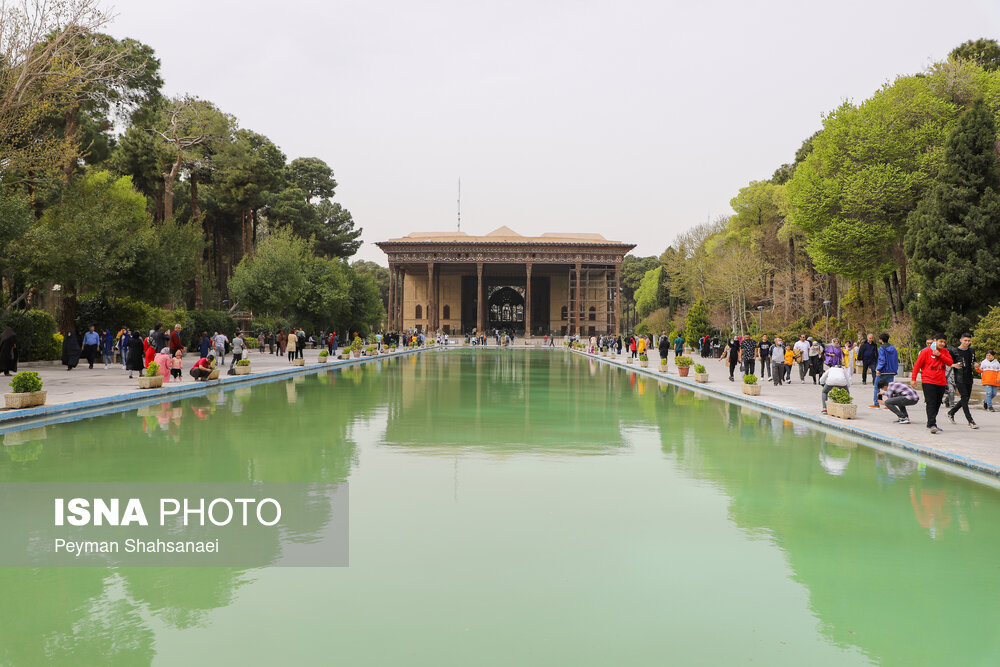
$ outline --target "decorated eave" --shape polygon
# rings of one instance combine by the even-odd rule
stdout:
[[[573,253],[573,257],[563,258],[587,261],[609,261],[609,252],[618,257],[617,261],[635,247],[635,245],[607,239],[599,234],[546,233],[539,236],[523,236],[504,226],[486,235],[476,236],[460,232],[415,232],[405,236],[376,243],[386,254],[441,252],[451,253],[464,251],[471,256],[459,258],[465,261],[496,261],[488,255],[482,255],[480,251],[495,252],[503,249],[520,250],[541,249],[552,250],[562,248]],[[553,257],[531,257],[536,260],[551,261]],[[599,256],[592,256],[594,252],[603,253]]]

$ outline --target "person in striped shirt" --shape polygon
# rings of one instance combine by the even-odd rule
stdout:
[[[879,391],[879,395],[883,398],[885,407],[892,411],[897,417],[896,423],[905,424],[910,424],[907,412],[907,407],[915,405],[919,400],[919,395],[913,388],[908,385],[897,382],[890,382],[884,388]]]

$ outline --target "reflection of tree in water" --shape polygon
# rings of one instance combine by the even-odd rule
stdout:
[[[296,385],[297,404],[289,411],[283,382],[255,385],[251,391],[227,391],[66,424],[48,425],[44,444],[37,438],[0,449],[0,481],[248,481],[345,482],[357,460],[356,445],[348,436],[356,419],[367,419],[388,400],[388,391],[378,372],[367,365],[324,372],[323,383],[312,375]],[[241,585],[252,580],[252,571],[235,568],[0,568],[0,663],[145,664],[154,658],[153,632],[144,624],[142,610],[149,610],[175,628],[201,625],[210,611],[230,604]],[[327,526],[330,509],[324,498],[304,489],[300,497],[287,501],[289,510],[303,509],[297,521],[286,525],[286,538],[303,541]]]
[[[1000,507],[997,490],[925,467],[920,475],[915,462],[857,445],[843,436],[808,429],[774,415],[749,415],[737,405],[713,401],[706,415],[693,409],[676,410],[669,391],[658,414],[663,451],[674,457],[689,476],[709,481],[729,497],[730,516],[740,527],[766,538],[783,550],[793,577],[808,588],[810,605],[829,641],[845,646],[855,646],[882,664],[987,664],[996,656],[983,653],[1000,618],[993,592],[1000,581],[994,557],[1000,550]],[[682,433],[694,434],[693,442],[678,435]],[[907,484],[891,483],[903,477]]]

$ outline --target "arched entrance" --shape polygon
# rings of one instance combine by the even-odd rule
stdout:
[[[487,314],[488,314],[489,329],[512,330],[517,333],[523,333],[525,321],[523,287],[506,286],[490,287]]]

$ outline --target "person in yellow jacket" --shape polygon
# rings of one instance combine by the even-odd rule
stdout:
[[[647,340],[646,340],[645,336],[639,336],[637,343],[637,350],[640,355],[645,353],[646,351]]]

